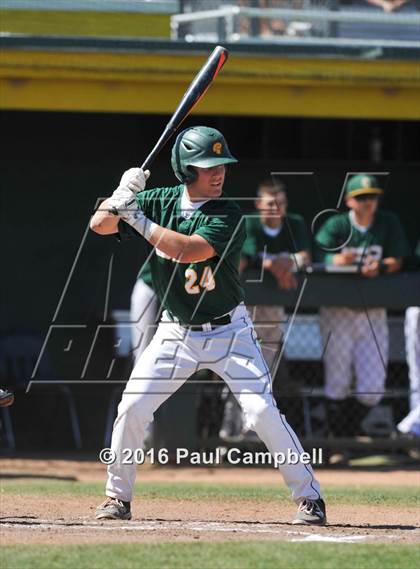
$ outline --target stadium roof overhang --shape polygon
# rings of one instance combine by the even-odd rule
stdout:
[[[230,60],[208,94],[195,109],[196,114],[351,118],[420,119],[420,82],[419,47],[407,47],[401,42],[378,45],[372,42],[333,43],[325,41],[309,43],[290,41],[275,45],[247,44],[231,44]],[[172,113],[192,78],[214,46],[213,44],[150,40],[2,35],[0,39],[0,108],[5,109],[119,112],[152,113]]]

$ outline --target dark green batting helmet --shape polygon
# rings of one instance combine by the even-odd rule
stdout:
[[[202,126],[188,128],[181,132],[178,136],[173,147],[172,152],[171,163],[176,177],[182,182],[187,184],[191,183],[197,178],[197,174],[191,166],[195,166],[203,168],[207,168],[223,164],[236,163],[237,161],[230,152],[224,137],[219,131],[213,128]]]

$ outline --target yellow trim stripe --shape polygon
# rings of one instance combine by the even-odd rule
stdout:
[[[374,61],[290,58],[234,54],[195,110],[194,114],[353,118],[420,119],[420,75],[417,61]],[[193,77],[205,60],[206,56],[188,53],[112,52],[54,51],[3,49],[0,53],[0,109],[124,112],[147,113],[172,113]]]
[[[112,12],[84,11],[26,10],[1,9],[1,16],[0,27],[2,32],[35,35],[51,35],[60,36],[64,35],[104,37],[135,37],[142,38],[153,37],[170,39],[170,14],[161,13]]]
[[[352,197],[360,195],[371,194],[375,194],[380,195],[384,193],[383,189],[377,188],[360,188],[347,193],[350,197]]]

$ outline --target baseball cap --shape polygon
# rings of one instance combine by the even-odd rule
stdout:
[[[373,194],[380,195],[384,193],[382,188],[380,188],[377,178],[373,175],[361,173],[353,176],[348,179],[346,186],[346,194],[351,197],[355,197],[361,195]]]

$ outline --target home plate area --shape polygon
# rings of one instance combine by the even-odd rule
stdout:
[[[361,524],[357,527],[352,527],[348,524],[331,525],[324,527],[306,527],[298,528],[282,521],[277,523],[205,521],[170,520],[114,521],[101,522],[85,518],[67,520],[59,519],[45,519],[28,516],[29,517],[4,517],[0,519],[1,531],[4,537],[11,531],[20,533],[22,539],[25,533],[30,541],[44,542],[42,538],[48,535],[49,539],[62,537],[65,542],[72,541],[71,535],[76,541],[82,534],[87,541],[101,541],[111,539],[111,541],[131,541],[130,536],[137,541],[154,541],[153,534],[158,535],[164,540],[200,539],[211,540],[233,540],[247,538],[277,539],[294,542],[325,542],[348,543],[373,542],[407,542],[407,533],[397,529],[393,532]],[[415,540],[420,538],[419,528],[412,528],[411,538]]]

